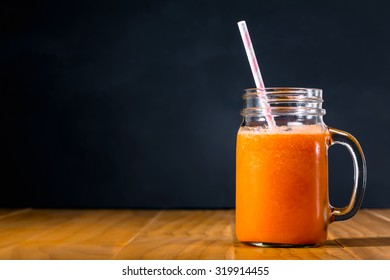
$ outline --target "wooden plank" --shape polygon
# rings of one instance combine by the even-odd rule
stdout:
[[[159,237],[174,236],[181,237],[186,236],[195,237],[210,237],[212,238],[218,236],[231,237],[233,228],[234,218],[234,210],[166,210],[161,212],[157,218],[149,227],[145,228],[142,234],[143,236],[152,237]]]
[[[133,243],[122,250],[116,257],[116,259],[182,259],[186,260],[193,259],[205,260],[216,259],[234,259],[241,260],[272,259],[276,260],[281,259],[354,259],[355,257],[348,252],[343,250],[336,243],[329,244],[324,247],[316,248],[262,248],[246,245],[239,242],[232,242],[231,238],[178,237],[152,238],[140,237]]]
[[[367,210],[360,211],[357,216],[348,221],[335,223],[329,227],[329,240],[322,246],[314,248],[259,248],[242,244],[235,239],[234,226],[234,210],[228,211],[166,211],[151,225],[140,233],[138,237],[122,249],[116,257],[118,259],[354,259],[377,258],[390,258],[387,254],[388,250],[386,237],[379,239],[366,239],[367,234],[387,236],[390,230],[384,226],[382,218],[378,218]],[[351,240],[355,245],[354,250],[345,247],[351,246]],[[360,246],[363,241],[367,246]],[[355,239],[360,237],[365,239]]]
[[[332,223],[329,227],[329,232],[332,233],[335,238],[353,238],[366,237],[389,236],[390,234],[390,223],[381,217],[372,213],[378,213],[376,212],[372,212],[372,210],[362,209],[352,218],[346,221]]]
[[[193,259],[390,259],[390,209],[381,209],[369,210],[361,209],[357,215],[348,221],[330,224],[328,241],[322,246],[315,248],[260,248],[243,244],[237,241],[235,235],[234,222],[235,210],[166,210],[162,211],[142,210],[27,210],[14,214],[6,210],[0,211],[3,215],[0,221],[0,259]]]
[[[138,238],[120,251],[120,253],[114,259],[130,259],[147,260],[164,259],[173,260],[182,259],[186,260],[197,259],[232,259],[233,244],[229,238],[218,238],[220,239],[205,237],[185,237],[181,236],[171,237],[147,237],[143,236]]]
[[[115,257],[115,259],[219,259],[231,258],[233,250],[233,245],[232,238],[233,234],[234,210],[168,210],[162,212],[152,224],[142,230],[139,235],[120,251]]]
[[[357,214],[357,215],[349,220],[332,224],[329,229],[333,238],[343,247],[343,249],[353,255],[357,259],[390,259],[390,222],[389,218],[390,212],[389,210],[374,210],[362,209]]]
[[[31,211],[26,211],[17,215],[10,215],[0,220],[0,249],[3,249],[8,246],[12,245],[12,246],[22,241],[30,239],[45,232],[62,223],[79,215],[81,211],[63,211],[59,214],[55,215],[53,211],[43,210],[33,210]]]
[[[234,210],[224,210],[220,211],[167,211],[163,213],[147,228],[139,234],[137,238],[123,248],[115,258],[118,259],[353,259],[354,255],[341,249],[338,243],[330,241],[324,246],[317,248],[260,248],[243,244],[237,241],[235,237],[234,220]]]
[[[0,209],[0,219],[6,218],[6,217],[19,214],[25,212],[32,210],[29,208],[25,208],[27,209]]]
[[[369,210],[370,214],[374,215],[380,218],[385,221],[390,222],[390,209],[371,209]]]
[[[9,246],[0,250],[0,258],[13,259],[109,259],[137,233],[157,212],[153,211],[109,210],[65,210],[45,211],[33,210],[34,216],[26,217],[17,223],[8,222],[8,234],[12,233],[16,228],[25,234],[16,239],[8,238],[8,242],[13,241]],[[26,233],[31,233],[30,227],[39,225],[44,226],[47,230],[43,231],[40,227],[37,230],[38,234],[34,234],[30,237],[26,237]]]

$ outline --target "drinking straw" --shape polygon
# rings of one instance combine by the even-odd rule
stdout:
[[[245,21],[241,21],[237,23],[239,28],[242,39],[251,69],[253,76],[255,81],[256,87],[259,91],[261,99],[266,106],[266,118],[268,125],[271,129],[272,127],[276,126],[274,119],[271,113],[271,108],[268,101],[267,97],[265,93],[265,87],[260,70],[256,57],[247,26]]]

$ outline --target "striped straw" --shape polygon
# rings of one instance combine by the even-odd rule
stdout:
[[[274,119],[271,113],[271,108],[268,102],[267,97],[265,93],[265,87],[260,70],[256,57],[247,26],[245,21],[241,21],[237,23],[239,28],[242,39],[251,69],[255,82],[257,90],[259,88],[260,98],[265,102],[261,102],[266,104],[266,119],[269,127],[271,128],[276,126]]]

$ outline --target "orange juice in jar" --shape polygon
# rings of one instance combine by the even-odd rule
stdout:
[[[360,206],[365,189],[366,171],[364,156],[358,142],[348,133],[327,127],[322,120],[325,111],[322,107],[322,91],[318,89],[286,88],[269,88],[264,94],[254,89],[245,91],[244,96],[243,122],[237,134],[236,157],[236,231],[238,240],[258,246],[309,246],[321,244],[326,240],[328,224],[335,221],[348,219],[354,215]],[[328,161],[327,157],[328,147],[337,143],[345,145],[353,155],[355,170],[355,181],[353,194],[349,205],[341,208],[331,207],[328,198]],[[271,110],[266,109],[261,94],[267,95]],[[269,112],[275,122],[271,127],[264,116]]]

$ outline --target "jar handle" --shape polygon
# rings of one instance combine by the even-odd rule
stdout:
[[[336,144],[340,144],[346,147],[349,151],[352,157],[354,169],[354,182],[352,194],[349,204],[341,208],[330,206],[331,212],[330,222],[347,220],[354,216],[360,207],[362,202],[366,186],[367,171],[365,158],[361,147],[357,140],[350,134],[344,131],[332,128],[329,128],[330,136],[329,142],[329,146]]]

